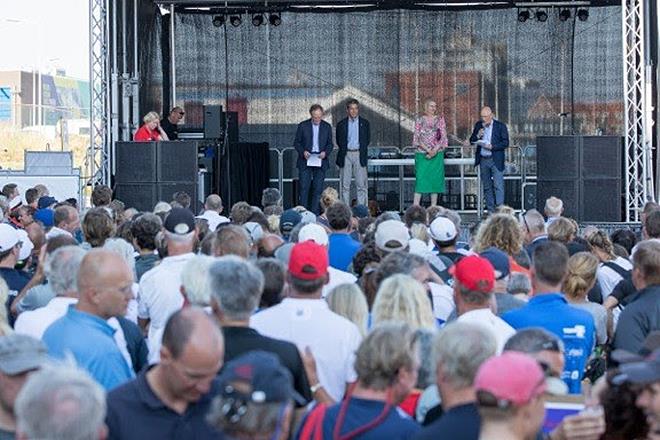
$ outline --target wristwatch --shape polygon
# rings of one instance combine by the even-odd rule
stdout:
[[[315,385],[310,386],[310,390],[312,394],[313,395],[324,386],[320,383],[316,383]]]

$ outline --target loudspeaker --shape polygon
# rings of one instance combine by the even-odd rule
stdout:
[[[539,136],[537,140],[537,194],[536,201],[537,209],[542,212],[547,198],[554,196],[560,198],[564,205],[564,215],[579,221],[615,222],[621,221],[622,176],[623,162],[621,138],[612,136]]]
[[[239,143],[239,131],[238,116],[238,112],[228,112],[223,115],[226,115],[227,131],[228,140],[229,144],[235,144]]]
[[[114,185],[115,197],[124,202],[127,207],[133,207],[142,211],[151,211],[158,201],[171,201],[174,193],[178,191],[184,191],[192,197],[191,209],[195,210],[197,201],[197,142],[171,141],[173,142],[115,142],[115,166]]]
[[[226,122],[225,119],[225,114],[221,105],[203,105],[203,111],[204,139],[220,139],[224,138],[224,130]]]

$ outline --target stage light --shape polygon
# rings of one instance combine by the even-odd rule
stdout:
[[[222,27],[225,23],[225,16],[223,15],[216,15],[218,16],[214,16],[212,22],[215,27]]]
[[[589,17],[589,13],[588,9],[579,9],[577,12],[577,18],[581,21],[587,21],[588,17]]]
[[[543,10],[537,10],[536,13],[536,19],[540,22],[546,22],[548,17],[547,13]]]
[[[242,21],[241,17],[238,15],[232,15],[230,18],[230,22],[232,26],[237,27],[241,25]]]
[[[563,22],[567,21],[571,17],[571,13],[570,9],[561,9],[559,13],[559,20]]]
[[[257,27],[262,25],[265,21],[264,15],[262,14],[253,14],[252,19],[252,24]]]
[[[527,10],[523,10],[518,12],[518,20],[519,22],[523,22],[527,21],[530,17],[530,12]]]
[[[278,26],[281,24],[282,20],[280,15],[276,13],[271,13],[269,16],[269,23],[273,26]]]

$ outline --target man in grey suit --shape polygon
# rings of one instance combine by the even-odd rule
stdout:
[[[351,205],[350,194],[350,187],[353,174],[355,176],[358,203],[367,207],[368,191],[367,164],[368,158],[367,152],[370,141],[370,128],[369,121],[359,116],[359,103],[356,99],[352,98],[347,101],[346,107],[348,116],[339,122],[336,129],[336,138],[339,149],[336,162],[341,171],[340,190],[342,201],[349,206]]]

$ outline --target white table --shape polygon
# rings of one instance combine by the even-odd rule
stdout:
[[[403,166],[414,166],[415,158],[398,158],[396,159],[368,159],[368,166],[395,166],[399,167],[399,176],[400,180],[399,187],[400,212],[404,212],[403,199],[403,194],[404,190],[403,185],[404,179]],[[474,166],[474,158],[445,158],[444,161],[445,166],[449,166],[456,165],[460,167],[460,182],[461,210],[464,210],[464,203],[465,187],[464,183],[465,171],[465,166]],[[478,189],[477,202],[477,212],[481,216],[482,208],[481,184],[480,177],[480,170],[477,166],[477,185]]]

